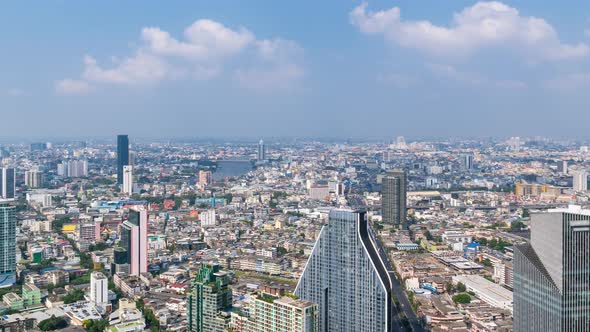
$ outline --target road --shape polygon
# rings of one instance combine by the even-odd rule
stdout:
[[[393,271],[389,271],[390,278],[392,282],[392,288],[393,294],[398,301],[403,312],[407,318],[410,324],[410,326],[413,332],[425,332],[427,331],[421,324],[420,320],[417,316],[413,310],[408,298],[404,290],[404,287],[400,283],[397,277]]]
[[[421,322],[413,310],[404,288],[398,279],[392,267],[389,256],[386,253],[380,239],[376,236],[372,230],[370,230],[371,237],[375,240],[379,254],[383,258],[392,283],[392,291],[394,298],[398,300],[400,307],[408,321],[413,332],[426,332],[427,330],[421,324]],[[394,332],[399,331],[404,331],[406,330],[402,327],[400,313],[396,307],[394,306],[392,315]]]

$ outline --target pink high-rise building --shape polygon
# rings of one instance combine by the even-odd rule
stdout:
[[[121,239],[120,244],[127,252],[127,262],[129,265],[131,275],[138,275],[141,273],[147,272],[148,263],[147,256],[147,236],[148,232],[147,211],[142,208],[129,209],[129,218],[121,226]]]

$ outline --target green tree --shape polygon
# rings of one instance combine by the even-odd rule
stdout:
[[[64,304],[74,303],[75,302],[80,301],[84,299],[84,293],[82,290],[78,289],[75,289],[71,291],[63,297]]]
[[[105,319],[102,319],[98,320],[87,320],[83,322],[84,328],[85,326],[86,331],[91,332],[103,332],[108,326],[108,321],[104,320]]]
[[[288,250],[283,247],[279,246],[278,248],[277,246],[277,252],[278,256],[282,256],[286,254],[287,254]]]
[[[52,227],[53,231],[57,233],[61,233],[63,226],[63,225],[71,222],[71,218],[67,216],[62,216],[62,217],[55,219],[52,223]]]
[[[451,282],[447,282],[445,285],[445,289],[447,293],[452,293],[454,290],[453,284]]]
[[[456,295],[452,298],[455,303],[457,303],[466,304],[471,302],[471,296],[465,293],[461,293],[461,294]]]
[[[68,321],[63,317],[57,317],[53,316],[49,318],[40,322],[39,321],[38,328],[42,331],[50,331],[55,330],[62,329],[68,326]]]
[[[517,221],[511,223],[510,228],[512,232],[519,231],[524,228],[526,228],[526,226],[523,222]]]
[[[466,290],[466,286],[461,282],[458,283],[456,288],[458,292],[465,292]]]

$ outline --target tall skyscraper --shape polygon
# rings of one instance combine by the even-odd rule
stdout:
[[[44,186],[45,182],[45,176],[43,172],[41,170],[37,169],[31,169],[33,170],[25,171],[25,185],[29,187],[30,188],[40,188]]]
[[[567,174],[568,172],[568,161],[566,160],[558,160],[557,163],[557,171],[562,174]]]
[[[471,154],[469,154],[465,153],[467,154],[462,154],[460,157],[461,167],[463,170],[470,171],[474,169],[474,156]]]
[[[209,185],[212,181],[212,172],[210,171],[200,170],[198,174],[199,176],[199,184],[203,186]]]
[[[330,212],[328,224],[323,226],[294,294],[305,300],[317,303],[319,311],[319,331],[327,331],[354,332],[358,331],[375,332],[392,331],[392,319],[391,315],[392,305],[391,291],[392,285],[385,263],[384,258],[380,256],[378,248],[370,232],[365,212],[335,209]]]
[[[127,254],[127,262],[130,267],[130,275],[138,275],[147,271],[148,260],[147,259],[147,247],[148,235],[147,211],[143,209],[129,209],[129,218],[121,226],[121,239],[120,243],[121,247],[125,249]]]
[[[118,135],[117,138],[117,180],[119,185],[123,184],[123,167],[129,164],[129,144],[128,135]]]
[[[57,165],[57,172],[58,176],[75,178],[82,177],[86,177],[88,174],[88,162],[85,160],[70,160],[68,161],[64,161]]]
[[[225,332],[229,324],[229,316],[220,316],[220,312],[231,308],[232,304],[232,291],[229,285],[229,278],[225,272],[220,271],[220,265],[203,264],[191,284],[191,287],[187,301],[188,331],[193,332]]]
[[[576,206],[570,206],[569,208],[550,210],[546,213],[533,214],[531,222],[531,239],[529,244],[515,246],[514,258],[514,332],[530,331],[549,332],[575,332],[590,331],[590,211]]]
[[[258,146],[258,153],[257,157],[258,161],[265,161],[266,159],[266,154],[265,145],[263,140],[260,140]]]
[[[587,181],[588,175],[586,171],[587,170],[580,170],[573,173],[573,190],[577,192],[582,192],[587,191]]]
[[[0,200],[0,288],[9,287],[16,283],[16,212],[16,208],[14,205],[10,205],[10,201],[6,200]]]
[[[129,165],[125,165],[124,167],[123,165],[123,177],[122,192],[126,194],[131,195],[133,192],[133,166]]]
[[[387,224],[393,224],[403,226],[406,221],[406,196],[407,184],[406,175],[403,170],[394,170],[388,172],[382,180],[382,212],[383,222]]]
[[[15,168],[0,168],[0,199],[14,199],[16,191],[15,188]]]

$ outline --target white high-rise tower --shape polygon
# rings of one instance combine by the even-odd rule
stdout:
[[[123,165],[123,185],[122,189],[123,193],[130,195],[133,193],[133,166],[129,165],[125,165],[124,167]]]

